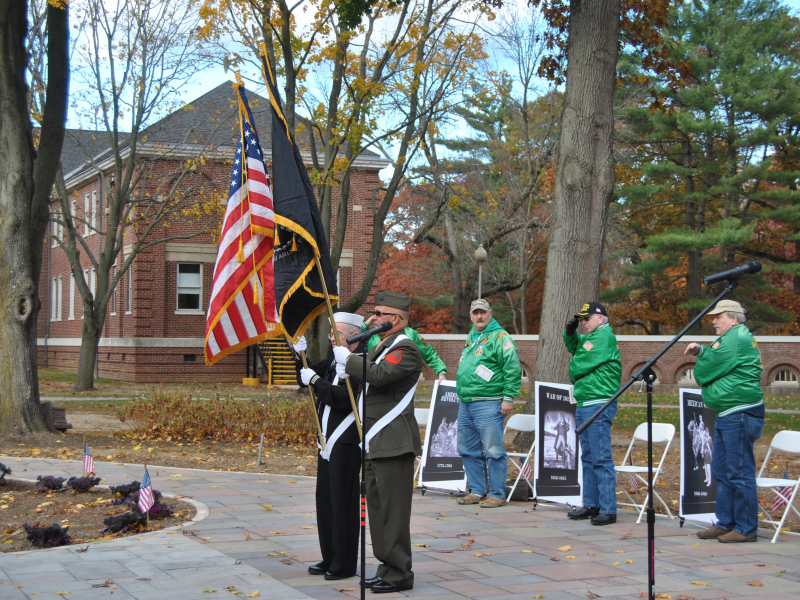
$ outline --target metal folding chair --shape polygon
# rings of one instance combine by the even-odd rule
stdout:
[[[787,503],[779,523],[775,522],[766,510],[761,511],[766,515],[767,519],[759,519],[760,522],[769,523],[776,531],[770,543],[775,543],[791,509],[800,518],[800,512],[792,505],[800,487],[800,479],[783,479],[762,477],[763,471],[768,463],[773,450],[800,455],[800,432],[792,431],[780,431],[772,439],[769,450],[756,477],[757,488],[769,488]],[[787,495],[783,488],[791,488],[791,493]]]
[[[646,474],[648,470],[647,466],[641,466],[627,465],[634,445],[638,440],[647,443],[647,423],[641,423],[636,429],[621,466],[615,466],[615,473],[622,473],[634,476],[642,485],[647,486]],[[663,463],[675,434],[675,426],[670,424],[652,423],[653,443],[667,443],[657,467],[653,471],[653,487],[655,487],[662,469]],[[639,510],[639,516],[636,522],[640,523],[648,503],[650,493],[653,493],[655,498],[663,505],[670,519],[675,519],[666,503],[654,490],[648,490],[648,494],[642,503],[638,505],[617,478],[617,485],[629,499],[631,503],[618,503],[623,506],[632,506]]]
[[[532,478],[533,470],[533,463],[529,460],[534,454],[536,443],[536,437],[534,434],[534,439],[527,453],[521,452],[507,452],[508,459],[518,472],[516,479],[508,495],[507,501],[510,500],[521,477],[527,462]],[[515,414],[509,418],[504,430],[504,437],[508,430],[536,433],[538,421],[536,415],[520,414]],[[530,489],[531,497],[534,493],[534,487],[532,481],[526,477],[524,479]]]

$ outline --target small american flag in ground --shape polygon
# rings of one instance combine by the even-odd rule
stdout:
[[[788,499],[791,495],[793,490],[793,486],[786,486],[777,490],[777,495],[772,505],[771,509],[773,512],[785,507],[787,504]],[[784,474],[784,479],[790,480],[790,476],[787,467]]]
[[[89,449],[86,443],[84,443],[84,457],[83,461],[84,471],[85,474],[89,474],[96,475],[94,465],[93,458]]]
[[[533,473],[528,459],[526,459],[522,469],[522,477],[526,479],[527,480],[531,480]]]
[[[154,497],[152,483],[146,466],[140,490],[138,506],[141,512],[144,513],[148,512],[150,508],[154,505]]]

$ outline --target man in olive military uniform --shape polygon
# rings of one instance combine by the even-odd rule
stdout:
[[[756,482],[756,467],[753,444],[760,438],[765,418],[765,409],[760,384],[763,367],[757,344],[752,334],[745,325],[745,310],[739,303],[731,300],[721,300],[709,314],[714,316],[712,323],[719,338],[708,347],[695,343],[689,343],[684,354],[698,356],[694,371],[695,381],[702,386],[702,398],[707,407],[716,413],[713,452],[711,470],[717,483],[716,510],[717,521],[709,529],[696,533],[702,539],[715,539],[722,543],[736,543],[757,542],[757,535],[759,506]]]
[[[359,531],[359,497],[360,441],[349,395],[343,379],[337,377],[335,360],[332,356],[305,369],[297,359],[298,378],[303,385],[312,387],[317,401],[318,416],[326,443],[325,452],[319,447],[317,466],[316,504],[319,539],[322,561],[308,568],[309,574],[324,575],[325,580],[340,580],[355,575],[357,570]],[[334,315],[335,326],[342,344],[346,338],[359,333],[364,318],[356,314],[339,312]],[[294,347],[298,352],[307,349],[306,338],[301,337]],[[347,346],[352,352],[364,352],[363,345],[354,344]],[[360,383],[360,374],[350,381],[356,391]],[[336,344],[332,329],[329,338],[332,346]]]
[[[376,325],[388,322],[393,327],[381,335],[381,342],[369,351],[367,362],[367,386],[364,424],[366,460],[366,495],[373,554],[381,562],[376,577],[367,580],[367,585],[378,594],[412,589],[413,581],[410,525],[415,457],[422,454],[418,425],[414,415],[413,398],[423,365],[419,348],[402,332],[407,325],[411,298],[399,293],[383,291],[376,294]],[[339,374],[362,377],[364,358],[351,353],[347,348],[338,347],[333,349]]]

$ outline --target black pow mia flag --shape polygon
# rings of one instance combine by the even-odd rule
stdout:
[[[320,273],[314,258],[319,260],[330,300],[334,305],[338,300],[338,292],[329,252],[329,247],[310,179],[294,137],[288,129],[274,75],[263,53],[262,60],[272,111],[272,129],[273,200],[276,228],[274,251],[274,270],[276,307],[282,328],[291,341],[296,341],[316,317],[327,309]]]

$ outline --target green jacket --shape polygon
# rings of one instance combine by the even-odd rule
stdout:
[[[366,397],[366,410],[363,428],[364,434],[368,433],[377,422],[402,401],[409,390],[416,386],[422,371],[423,363],[417,346],[410,340],[403,340],[392,346],[399,332],[386,338],[383,343],[372,348],[368,353],[367,366],[367,381],[369,385]],[[410,453],[416,456],[422,455],[422,450],[418,424],[415,418],[413,399],[401,413],[375,435],[369,445],[368,459],[395,457]],[[364,360],[360,355],[350,354],[344,370],[352,377],[362,378]],[[385,349],[391,345],[391,350],[379,364],[375,362]]]
[[[760,387],[761,375],[763,367],[757,344],[749,330],[742,324],[733,327],[708,347],[701,345],[694,371],[695,380],[702,388],[702,395],[704,403],[719,416],[725,416],[763,404],[763,393]]]
[[[566,347],[573,357],[569,367],[569,377],[574,385],[573,395],[579,407],[601,404],[605,400],[613,396],[620,388],[622,371],[620,354],[615,336],[612,329],[607,323],[600,326],[588,335],[574,334],[570,336],[564,330],[563,337]]]
[[[456,375],[457,391],[460,401],[465,402],[495,400],[514,401],[519,393],[521,382],[521,368],[516,345],[507,332],[493,319],[481,333],[472,328],[468,335]],[[480,376],[477,370],[481,367],[485,368],[480,370],[484,376]]]
[[[424,361],[433,371],[437,375],[447,371],[447,367],[435,351],[416,331],[409,327],[404,328],[404,334],[416,344]],[[369,351],[380,343],[381,339],[378,335],[374,335],[369,340],[367,346]],[[367,331],[368,327],[363,323],[360,330]]]

